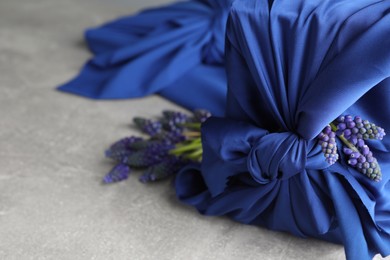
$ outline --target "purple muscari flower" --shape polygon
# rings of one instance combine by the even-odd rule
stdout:
[[[375,125],[367,120],[362,120],[362,118],[358,116],[353,117],[349,115],[344,115],[336,119],[337,125],[337,134],[346,138],[349,142],[355,146],[357,150],[353,151],[348,148],[342,149],[349,159],[348,158],[348,162],[351,166],[356,168],[360,172],[366,175],[373,180],[378,181],[381,179],[381,171],[376,159],[373,155],[369,148],[365,143],[364,140],[373,139],[382,140],[385,135],[384,129]]]
[[[370,150],[368,146],[366,145],[362,145],[364,146],[359,147],[361,152],[362,152],[363,155],[367,156],[370,152]]]
[[[161,141],[156,139],[149,139],[147,140],[141,140],[137,142],[135,142],[129,145],[129,148],[135,151],[143,150],[148,149],[148,147],[161,143]]]
[[[358,152],[353,152],[348,156],[351,158],[356,159],[360,157],[362,155]]]
[[[346,129],[346,127],[347,127],[345,123],[339,123],[337,126],[339,131],[340,129],[341,131]]]
[[[354,128],[356,124],[355,123],[354,121],[348,121],[346,124],[346,126],[350,129]]]
[[[357,144],[359,140],[357,136],[352,134],[346,138],[354,145],[358,145]]]
[[[358,138],[357,145],[356,143],[357,147],[361,148],[361,147],[365,146],[365,143],[363,139],[362,138]]]
[[[344,154],[349,155],[351,155],[353,152],[353,150],[349,148],[343,147],[343,150]]]
[[[159,134],[154,137],[156,139],[166,144],[174,144],[185,141],[186,139],[186,138],[181,130],[176,130],[174,131],[163,131]]]
[[[184,113],[172,111],[163,111],[163,118],[159,121],[142,118],[138,117],[133,120],[136,126],[144,133],[148,134],[151,137],[147,139],[136,137],[129,137],[121,139],[112,145],[106,152],[107,157],[117,160],[120,163],[114,167],[102,180],[106,183],[110,183],[120,181],[126,179],[130,172],[130,167],[133,168],[147,169],[145,173],[140,180],[145,182],[158,180],[174,174],[185,165],[188,161],[170,154],[170,151],[174,148],[177,143],[185,141],[187,137],[182,133],[186,128],[186,123],[194,123],[196,118],[196,123],[205,121],[211,114],[205,110],[199,110],[194,112],[194,116],[190,118]]]
[[[350,115],[345,115],[344,117],[345,121],[344,122],[348,123],[353,121],[354,118]]]
[[[110,146],[111,147],[107,150],[105,152],[106,157],[111,158],[115,160],[120,161],[125,157],[129,156],[134,150],[131,146],[139,142],[142,142],[143,140],[142,138],[131,136],[132,137],[128,137],[121,139]]]
[[[362,129],[360,133],[363,134],[363,138],[366,139],[373,139],[382,140],[385,135],[386,135],[384,129],[374,124],[369,122],[368,120],[363,120],[365,121],[362,121],[363,126]]]
[[[161,132],[162,128],[162,123],[158,121],[151,120],[139,117],[137,117],[133,119],[133,121],[138,128],[143,132],[147,134],[152,137]]]
[[[336,119],[336,122],[341,123],[343,123],[345,121],[345,117],[342,115],[340,116]]]
[[[349,159],[348,162],[349,165],[354,166],[358,163],[358,160],[353,158],[351,159]]]
[[[187,161],[182,159],[174,156],[170,156],[165,158],[162,162],[147,169],[144,173],[139,179],[143,183],[156,181],[160,180],[165,179],[175,174],[183,167],[189,162]]]
[[[322,132],[326,135],[330,135],[332,132],[332,130],[330,126],[328,124],[328,126],[324,128]]]
[[[139,168],[149,167],[159,163],[164,160],[164,158],[168,156],[170,151],[175,146],[162,143],[150,143],[150,145],[146,148],[142,150],[139,150],[131,154],[123,160],[123,163],[125,163],[132,167]]]
[[[208,118],[212,116],[212,114],[207,110],[202,109],[198,109],[196,110],[195,110],[193,114],[194,114],[194,121],[197,122],[201,123],[205,122]]]
[[[363,173],[364,174],[371,179],[375,181],[380,181],[382,178],[381,170],[377,161],[376,158],[372,157],[370,158],[369,158],[371,162],[367,162],[363,163],[361,168],[357,168],[359,172]]]
[[[361,173],[365,175],[371,179],[375,181],[381,181],[381,171],[376,158],[375,158],[367,145],[363,144],[363,145],[357,147],[357,150],[349,148],[344,147],[343,150],[344,153],[347,157],[347,163],[351,166],[355,168]],[[363,139],[360,141],[364,143]]]
[[[371,123],[367,120],[362,120],[360,116],[353,117],[349,115],[344,115],[346,116],[341,116],[336,120],[337,124],[337,135],[344,135],[348,139],[354,138],[367,140],[368,139],[373,139],[382,140],[385,135],[386,135],[384,129]]]
[[[180,124],[181,123],[187,122],[188,118],[188,116],[182,112],[176,111],[165,110],[164,112],[163,110],[163,115],[165,119],[173,121],[176,123]]]
[[[362,119],[360,116],[355,116],[354,120],[356,124],[361,124],[363,120]]]
[[[361,163],[365,163],[367,159],[365,158],[367,157],[361,156],[358,158],[358,162]]]
[[[337,146],[335,138],[335,134],[336,133],[332,132],[330,125],[324,128],[324,130],[319,134],[318,139],[319,146],[320,144],[322,148],[322,152],[323,152],[326,159],[325,160],[331,165],[335,163],[338,160],[339,156],[337,152]]]
[[[163,118],[164,116],[163,123],[163,128],[168,131],[181,131],[183,128],[182,124],[188,123],[189,121],[189,117],[185,114],[181,112],[174,111],[170,111],[166,110],[168,111],[163,111]]]
[[[346,129],[343,131],[343,135],[348,139],[350,136],[351,138],[352,131],[350,129]]]
[[[103,178],[103,182],[106,183],[112,183],[121,181],[127,179],[129,175],[130,171],[130,167],[122,163],[119,163],[111,169],[111,171]]]
[[[358,116],[353,117],[350,115],[341,115],[331,124],[338,129],[336,129],[336,135],[339,136],[346,146],[343,147],[343,151],[347,158],[347,161],[349,165],[355,168],[360,172],[373,180],[378,181],[381,179],[381,171],[376,158],[375,158],[367,145],[366,145],[364,140],[373,139],[382,140],[385,135],[384,129],[373,124],[366,120],[362,120],[362,118]],[[330,137],[325,137],[331,133],[331,127],[326,127],[318,137],[324,153],[327,159],[332,155],[328,155],[333,151],[327,146],[334,140]]]

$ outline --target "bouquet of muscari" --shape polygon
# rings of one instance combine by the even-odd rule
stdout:
[[[240,222],[288,232],[300,237],[312,237],[343,244],[348,259],[369,259],[379,252],[383,256],[390,255],[390,141],[384,130],[390,127],[390,1],[370,0],[273,0],[193,0],[147,11],[132,17],[127,17],[88,32],[87,37],[91,49],[96,55],[84,68],[79,77],[61,89],[96,98],[137,97],[156,92],[190,109],[199,107],[210,110],[214,116],[204,110],[196,110],[193,115],[165,110],[160,119],[135,118],[134,122],[146,136],[123,138],[107,150],[106,155],[118,163],[104,178],[105,183],[126,179],[133,168],[143,170],[140,181],[149,182],[173,176],[177,197],[182,202],[193,206],[202,214],[218,216],[225,215]]]
[[[139,180],[144,183],[162,180],[173,176],[186,165],[194,163],[200,163],[202,158],[201,131],[201,123],[211,116],[211,113],[205,110],[195,110],[192,117],[180,111],[163,111],[161,119],[148,119],[139,117],[133,118],[133,123],[144,136],[132,136],[123,138],[114,143],[105,153],[106,157],[113,159],[117,163],[103,179],[103,183],[111,183],[121,181],[127,179],[132,170],[142,170],[144,171]]]

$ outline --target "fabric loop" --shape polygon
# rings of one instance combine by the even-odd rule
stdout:
[[[266,134],[255,143],[253,145],[247,159],[247,166],[250,173],[255,180],[260,183],[266,183],[278,179],[287,179],[305,170],[307,153],[306,150],[307,145],[305,140],[303,140],[293,133],[289,132],[284,132],[282,133],[274,133]]]
[[[286,180],[291,178],[307,169],[321,170],[329,167],[321,151],[321,147],[315,141],[306,141],[293,132],[271,133],[267,130],[246,122],[223,118],[211,117],[202,125],[202,141],[203,151],[202,172],[207,184],[209,179],[213,184],[208,187],[213,195],[223,192],[230,177],[245,173],[249,173],[254,181],[259,184],[266,184],[276,180]],[[218,171],[218,175],[213,174]],[[217,177],[218,181],[214,181]]]

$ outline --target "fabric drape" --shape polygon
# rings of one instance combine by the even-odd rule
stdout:
[[[223,115],[226,101],[226,77],[224,65],[224,47],[226,23],[228,13],[232,0],[196,0],[180,2],[163,7],[147,10],[133,16],[124,17],[99,27],[87,30],[85,36],[88,46],[95,56],[85,64],[78,77],[59,87],[60,90],[96,99],[117,99],[141,97],[152,94],[157,93],[191,110],[199,108],[207,109],[217,115]]]

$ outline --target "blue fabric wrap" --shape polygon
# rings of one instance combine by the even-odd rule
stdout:
[[[226,60],[228,87],[226,118],[212,117],[202,127],[203,160],[201,166],[192,165],[185,168],[178,174],[175,183],[178,198],[185,203],[195,206],[201,213],[208,215],[226,215],[240,222],[263,226],[275,230],[286,231],[301,237],[313,237],[344,244],[347,259],[371,259],[375,254],[390,255],[390,138],[368,143],[382,168],[383,180],[375,183],[347,165],[343,157],[335,164],[329,167],[325,162],[315,138],[323,128],[341,114],[359,115],[390,130],[390,1],[356,0],[275,0],[238,0],[233,3],[227,25]]]
[[[77,77],[69,82],[59,87],[60,90],[96,99],[113,99],[141,97],[151,94],[157,93],[189,109],[203,108],[208,109],[216,115],[223,115],[226,101],[226,75],[224,67],[224,47],[226,23],[229,9],[233,0],[198,0],[192,1],[180,2],[163,7],[143,11],[137,15],[125,17],[96,28],[87,30],[85,35],[89,48],[96,55],[87,62]]]

